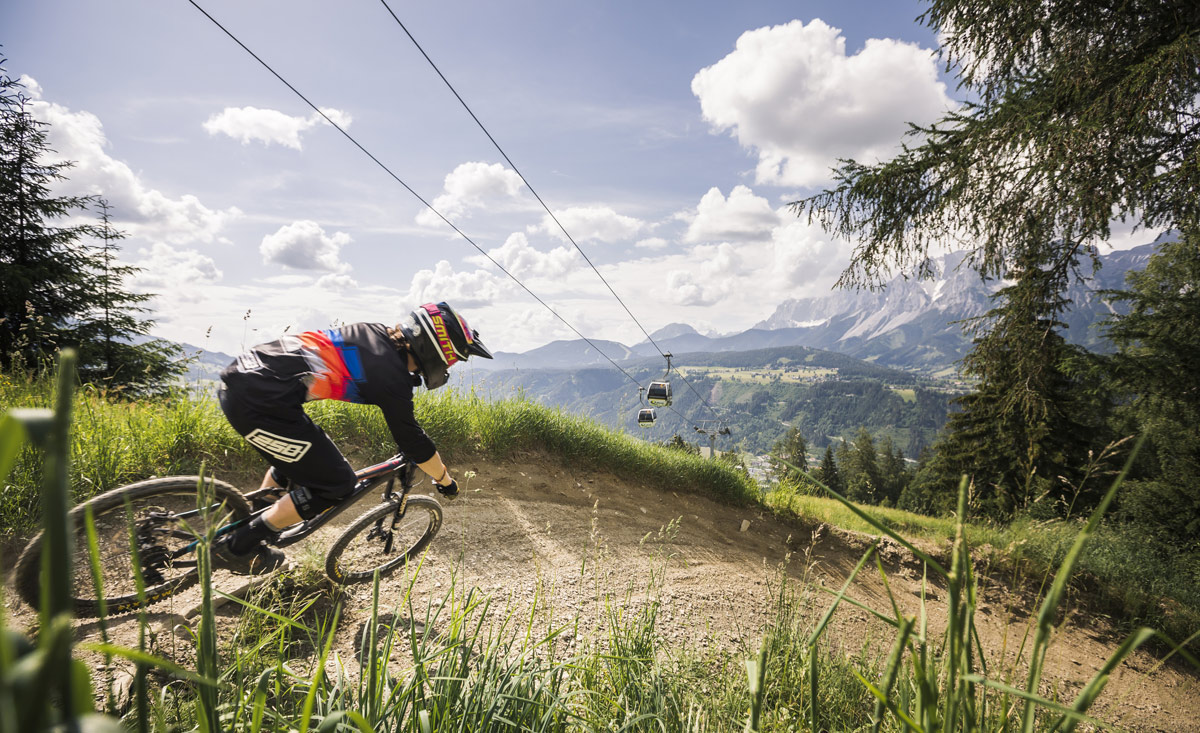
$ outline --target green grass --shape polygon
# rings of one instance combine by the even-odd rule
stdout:
[[[1078,558],[1076,575],[1071,588],[1073,601],[1084,605],[1088,612],[1110,616],[1120,626],[1152,625],[1175,638],[1184,638],[1200,628],[1200,556],[1160,550],[1133,529],[1117,524],[1101,524]],[[1023,518],[1006,525],[965,523],[963,529],[967,543],[988,555],[994,571],[1039,586],[1050,573],[1062,563],[1082,525],[1080,521],[1039,521]],[[765,503],[779,514],[822,523],[847,530],[880,536],[879,528],[836,499],[797,492],[785,485],[765,496]],[[953,517],[933,517],[893,508],[859,505],[874,521],[936,552],[945,552],[954,540],[957,525]]]
[[[894,387],[890,390],[895,393],[908,403],[916,403],[916,390],[912,388],[898,388]]]
[[[587,420],[520,399],[486,401],[475,394],[447,390],[417,395],[416,415],[448,461],[470,454],[500,459],[524,452],[549,453],[565,461],[657,484],[665,489],[703,493],[728,502],[747,502],[758,494],[754,481],[729,466],[646,443],[626,434],[613,432]],[[105,490],[153,476],[197,474],[202,463],[216,476],[236,484],[257,479],[265,463],[228,425],[213,398],[114,402],[86,387],[74,393],[70,485],[76,503]],[[308,404],[308,411],[355,463],[365,464],[388,457],[396,450],[380,411],[374,407],[329,401]],[[28,445],[20,454],[0,498],[0,534],[28,533],[38,522],[42,455]],[[49,380],[19,381],[4,380],[0,382],[0,408],[50,406],[54,394]]]
[[[907,730],[948,731],[1073,731],[1082,723],[1116,667],[1139,646],[1161,636],[1145,628],[1134,631],[1074,698],[1046,697],[1042,666],[1071,582],[1099,537],[1101,518],[1121,485],[1119,477],[1086,523],[1015,526],[1016,547],[1055,558],[1021,661],[990,668],[975,625],[977,587],[971,553],[973,530],[961,521],[967,508],[965,478],[948,550],[931,553],[905,539],[894,527],[921,528],[931,538],[945,537],[946,525],[902,513],[868,511],[833,495],[848,515],[825,511],[843,525],[853,515],[872,534],[883,534],[903,545],[945,584],[948,614],[943,632],[930,632],[925,615],[903,617],[893,597],[888,610],[870,609],[882,631],[855,651],[829,638],[829,622],[844,604],[860,605],[847,592],[860,571],[886,573],[872,543],[832,601],[811,584],[780,573],[773,618],[758,647],[730,656],[663,649],[655,601],[633,610],[611,595],[602,633],[574,652],[559,642],[571,626],[543,627],[537,613],[501,608],[451,575],[445,597],[419,606],[412,591],[418,567],[393,607],[384,606],[376,586],[356,668],[347,668],[331,650],[345,610],[335,590],[289,599],[281,584],[245,606],[239,630],[222,646],[214,614],[207,538],[201,538],[198,555],[203,602],[193,671],[139,649],[92,643],[89,650],[136,662],[135,705],[126,722],[137,730],[338,731],[729,731]],[[38,415],[23,418],[30,436],[47,426],[37,458],[51,566],[38,649],[23,649],[7,628],[0,636],[0,721],[7,730],[21,720],[75,727],[91,714],[92,684],[87,667],[71,657],[71,620],[60,594],[72,573],[65,513],[70,459],[104,451],[80,448],[80,436],[67,440],[72,409],[80,426],[80,410],[68,387],[60,392],[53,421]],[[600,467],[707,490],[730,499],[748,499],[747,482],[737,473],[681,454],[676,456],[525,402],[482,404],[473,397],[445,394],[421,402],[421,418],[446,448],[504,454],[528,450],[552,451]],[[383,439],[376,421],[348,406],[321,406],[314,412],[321,422],[369,452]],[[215,421],[209,416],[176,420],[164,402],[153,426],[183,425],[195,430],[154,455],[175,458],[176,445],[205,445]],[[0,478],[5,478],[21,438],[10,418],[0,424]],[[126,408],[110,413],[83,394],[93,431]],[[1114,545],[1095,555],[1098,568],[1134,547]],[[785,512],[818,505],[775,496],[771,503]],[[31,679],[46,680],[49,695],[24,695]],[[174,681],[159,685],[149,673],[157,667]],[[1199,669],[1200,660],[1176,647],[1175,652]],[[127,469],[122,462],[107,462],[114,473]],[[385,616],[406,622],[380,624]]]

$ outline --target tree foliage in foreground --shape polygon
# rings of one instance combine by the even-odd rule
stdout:
[[[836,187],[793,204],[794,210],[819,220],[830,233],[858,242],[852,263],[842,277],[842,284],[877,284],[893,266],[907,272],[924,273],[930,247],[956,241],[969,248],[969,263],[985,275],[1000,276],[1020,251],[1055,243],[1051,263],[1065,269],[1074,255],[1109,237],[1112,218],[1132,217],[1146,227],[1196,231],[1200,221],[1200,72],[1200,4],[1192,0],[1002,0],[933,0],[921,19],[941,36],[947,64],[960,72],[960,91],[969,101],[928,128],[911,127],[912,144],[890,161],[872,164],[846,161],[835,172]]]
[[[1072,363],[1082,358],[1078,348],[1066,342],[1060,331],[1064,326],[1060,318],[1070,303],[1063,295],[1065,272],[1049,267],[1049,249],[1040,253],[1028,250],[1010,273],[1013,283],[994,294],[1000,304],[974,325],[980,331],[972,351],[964,360],[963,373],[979,381],[972,392],[956,400],[960,410],[952,415],[932,458],[917,480],[934,507],[950,511],[960,475],[967,474],[974,484],[974,501],[988,514],[1005,517],[1040,499],[1070,501],[1072,489],[1080,486],[1081,472],[1090,446],[1101,436],[1081,394],[1081,386],[1071,374]]]
[[[1173,545],[1200,545],[1200,379],[1196,378],[1200,357],[1200,235],[1194,234],[1162,246],[1143,271],[1128,274],[1128,291],[1108,294],[1129,307],[1128,314],[1113,317],[1108,324],[1108,335],[1120,348],[1110,361],[1115,386],[1131,396],[1121,412],[1128,424],[1139,426],[1150,440],[1137,476],[1127,484],[1121,500],[1124,513],[1162,540]]]
[[[1096,430],[1098,401],[1069,367],[1071,356],[1058,331],[1064,293],[1079,258],[1109,237],[1112,219],[1130,219],[1144,228],[1200,232],[1200,21],[1200,4],[1192,0],[1143,0],[1083,2],[1076,0],[932,0],[922,20],[940,35],[947,66],[958,71],[963,104],[929,127],[911,126],[908,143],[891,161],[869,164],[846,160],[835,172],[835,187],[792,205],[831,233],[857,242],[852,263],[839,280],[842,285],[877,285],[894,270],[917,275],[928,274],[930,248],[956,241],[968,249],[967,263],[983,276],[1016,279],[980,330],[963,370],[980,380],[977,390],[964,398],[906,502],[946,509],[938,496],[952,488],[951,474],[965,472],[975,477],[978,497],[994,512],[1004,516],[1040,497],[1061,498],[1080,487],[1078,466],[1105,443]]]
[[[124,235],[112,226],[108,203],[93,197],[55,195],[53,188],[66,178],[69,162],[46,162],[51,153],[47,141],[47,126],[33,117],[21,83],[9,77],[0,58],[0,370],[32,368],[47,362],[58,348],[76,346],[80,354],[80,375],[87,381],[139,393],[158,390],[182,372],[179,348],[159,339],[136,345],[133,338],[146,335],[153,322],[142,317],[149,295],[131,293],[124,288],[124,280],[139,269],[118,262],[116,244]],[[100,224],[75,223],[95,204],[100,204]]]

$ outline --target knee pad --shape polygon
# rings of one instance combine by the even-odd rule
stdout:
[[[336,505],[340,502],[341,496],[331,496],[323,492],[317,493],[307,487],[294,485],[288,493],[292,500],[298,513],[302,518],[307,520]]]
[[[281,472],[279,468],[275,466],[271,466],[270,473],[273,480],[282,487],[288,487],[290,483],[290,479],[286,475]]]

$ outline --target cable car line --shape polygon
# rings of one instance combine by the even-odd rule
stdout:
[[[465,240],[506,276],[512,280],[574,333],[617,369],[630,381],[643,390],[641,383],[631,375],[593,342],[527,286],[511,272],[501,264],[484,249],[436,208],[371,152],[352,135],[348,132],[256,53],[194,0],[188,0],[188,2],[278,80],[357,148],[389,176],[399,184],[454,231]],[[661,355],[666,356],[633,315],[628,308],[579,247],[563,227],[564,234],[570,239],[577,249],[605,284],[616,298],[658,351]],[[714,409],[679,371],[674,370],[713,415],[719,417]],[[524,178],[493,138],[493,142],[512,167],[524,181]],[[549,209],[528,183],[525,181],[527,185],[544,208]],[[690,422],[687,418],[673,408],[670,409],[685,423]],[[550,215],[562,229],[561,224],[551,211]],[[492,138],[480,122],[479,124],[491,140]],[[668,374],[671,369],[668,359]],[[475,114],[471,113],[471,117],[475,118]],[[437,72],[441,77],[441,71]],[[457,98],[457,92],[453,92]],[[465,102],[461,102],[465,108]],[[404,32],[408,33],[406,27]],[[446,81],[448,87],[450,82]]]
[[[386,0],[380,0],[384,7],[426,60],[466,111],[512,169],[520,178],[538,202],[601,280],[661,355],[662,350],[586,254],[516,165],[461,96],[409,30],[396,14]]]
[[[477,250],[502,272],[515,282],[524,290],[636,385],[640,383],[548,304],[501,264],[381,161],[357,140],[241,41],[194,0],[187,0],[200,12],[296,95],[315,111],[378,166],[416,198]]]
[[[668,360],[668,374],[671,370],[669,353],[665,353],[580,246],[523,174],[518,167],[462,97],[392,8],[386,0],[379,0],[385,9],[433,69],[446,86],[512,169],[519,177],[545,211],[608,289],[658,352]],[[716,412],[708,402],[676,368],[676,373],[710,411],[717,417]]]

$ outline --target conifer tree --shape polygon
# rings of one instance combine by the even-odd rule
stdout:
[[[178,347],[158,339],[134,345],[133,338],[147,334],[152,322],[141,317],[148,295],[131,293],[124,288],[124,279],[139,269],[118,263],[116,242],[124,236],[112,226],[108,204],[101,201],[101,224],[68,224],[69,219],[85,214],[95,198],[55,195],[52,188],[66,177],[70,162],[49,163],[46,125],[33,117],[21,84],[7,75],[0,58],[0,370],[32,368],[50,359],[56,349],[71,345],[80,351],[80,375],[86,380],[102,380],[108,386],[126,388],[138,393],[159,390],[182,371]]]
[[[1062,295],[1065,272],[1051,265],[1052,248],[1026,249],[1009,275],[1014,283],[998,291],[993,298],[1001,303],[973,325],[979,334],[972,351],[963,361],[963,373],[979,381],[972,392],[956,400],[961,411],[952,414],[935,448],[935,455],[920,476],[936,506],[948,509],[961,475],[968,474],[975,486],[974,498],[986,513],[1005,518],[1037,499],[1061,499],[1079,473],[1095,434],[1083,423],[1087,416],[1069,372],[1072,360],[1080,357],[1078,348],[1068,344],[1060,332],[1064,325],[1059,318],[1070,302]]]
[[[70,163],[46,163],[43,159],[48,152],[45,125],[32,117],[22,85],[7,75],[0,57],[0,271],[0,368],[33,367],[40,361],[50,358],[69,330],[70,320],[86,310],[93,292],[90,276],[93,262],[81,240],[96,233],[92,225],[57,225],[67,218],[84,210],[89,200],[85,197],[52,195],[50,188],[64,177]]]
[[[882,478],[878,463],[878,452],[873,438],[865,428],[860,428],[852,444],[847,450],[844,459],[839,467],[845,487],[847,498],[855,501],[872,504],[879,504],[884,498]]]
[[[1142,271],[1127,274],[1128,291],[1107,294],[1128,307],[1128,314],[1115,316],[1107,323],[1107,334],[1119,348],[1109,363],[1115,387],[1131,397],[1122,411],[1122,417],[1145,432],[1149,440],[1140,473],[1127,483],[1121,500],[1123,512],[1161,540],[1173,546],[1200,546],[1200,381],[1195,377],[1200,360],[1200,234],[1187,234],[1175,242],[1164,244]]]
[[[134,293],[125,289],[125,279],[141,271],[138,267],[119,263],[117,243],[126,235],[112,225],[111,208],[107,200],[100,198],[96,200],[100,221],[95,232],[99,241],[93,256],[92,293],[89,311],[83,316],[70,335],[80,353],[80,376],[84,380],[135,393],[155,392],[163,388],[183,371],[180,347],[161,339],[149,339],[141,343],[133,343],[134,338],[148,334],[153,322],[143,316],[148,309],[143,305],[154,296],[147,293]]]
[[[807,444],[798,428],[792,427],[784,438],[776,442],[769,455],[773,470],[780,479],[798,478],[800,474],[806,471],[808,466],[807,451]],[[798,471],[790,466],[797,466]]]
[[[817,478],[827,487],[841,494],[844,494],[844,489],[834,455],[832,444],[826,446],[826,449],[817,472]]]
[[[878,454],[878,460],[882,492],[884,498],[890,506],[896,506],[908,482],[909,477],[903,453],[894,443],[890,436],[885,436],[880,443]]]

